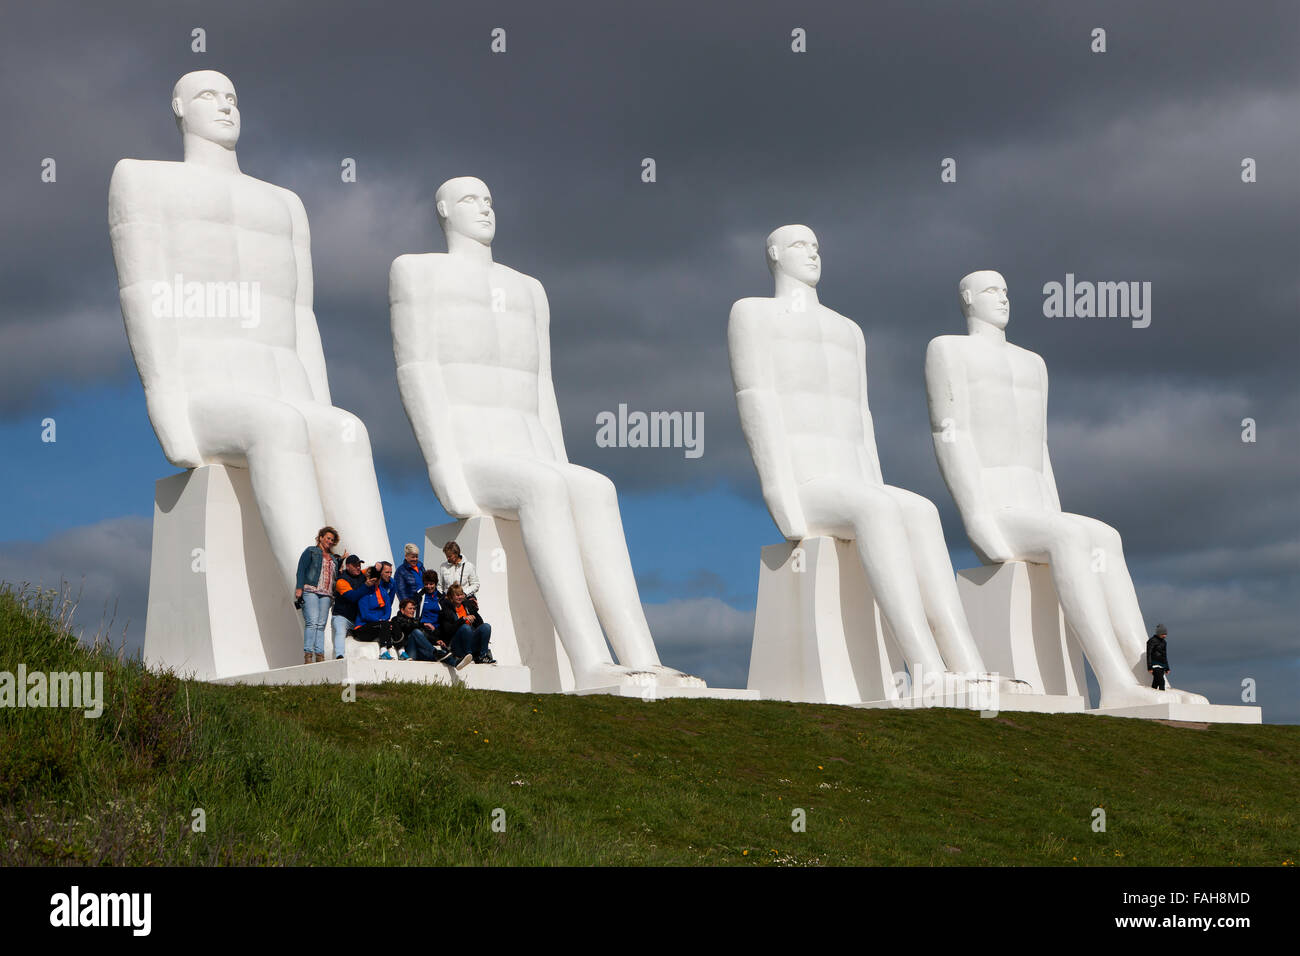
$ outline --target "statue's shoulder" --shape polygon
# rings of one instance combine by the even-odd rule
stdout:
[[[927,346],[926,357],[927,362],[932,361],[941,362],[958,361],[970,350],[970,335],[954,334],[949,334],[932,338]]]
[[[490,269],[497,275],[504,277],[506,281],[519,282],[534,290],[542,290],[542,285],[539,279],[501,263],[493,261]]]
[[[731,307],[729,319],[729,328],[733,327],[738,329],[764,323],[775,315],[775,299],[766,297],[748,297],[737,300]]]
[[[249,176],[241,174],[244,179],[257,187],[266,189],[282,199],[288,205],[290,209],[299,212],[305,217],[305,208],[300,197],[290,189]]]
[[[110,193],[156,186],[178,176],[184,164],[176,161],[163,161],[123,158],[115,165],[110,182]]]
[[[410,292],[427,288],[429,282],[436,278],[441,270],[446,268],[448,256],[444,253],[401,254],[393,260],[390,269],[390,292]]]
[[[1027,364],[1032,364],[1046,372],[1046,365],[1044,359],[1037,353],[1017,345],[1011,343],[1007,343],[1012,351],[1013,359],[1019,362]]]

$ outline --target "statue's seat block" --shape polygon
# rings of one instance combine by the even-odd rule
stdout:
[[[560,641],[524,551],[519,522],[486,516],[476,516],[427,529],[424,553],[425,567],[436,570],[444,560],[442,549],[447,541],[456,540],[464,558],[475,566],[480,582],[479,600],[484,619],[492,628],[490,645],[493,656],[501,665],[528,667],[534,692],[565,692],[576,688],[571,663]]]
[[[797,544],[788,541],[762,548],[755,626],[748,685],[767,699],[848,704],[898,699],[899,690],[893,675],[906,671],[906,665],[884,623],[853,543],[824,536],[806,538]]]
[[[209,465],[159,480],[156,485],[148,606],[143,657],[148,666],[173,669],[178,675],[210,680],[301,663],[303,624],[284,589],[283,578],[274,561],[252,491],[247,469]]]
[[[957,571],[958,589],[972,634],[987,669],[1028,682],[1041,694],[1088,698],[1083,659],[1079,644],[1067,629],[1048,566],[1018,561]]]

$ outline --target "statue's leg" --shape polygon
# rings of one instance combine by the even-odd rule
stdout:
[[[561,465],[566,483],[586,579],[593,606],[620,663],[636,667],[658,667],[660,662],[640,600],[621,520],[615,487],[609,479],[600,473],[576,465]]]
[[[464,473],[474,498],[483,509],[494,516],[519,520],[524,549],[553,623],[573,667],[579,686],[599,686],[599,673],[607,673],[614,683],[625,670],[615,668],[606,645],[587,585],[585,566],[573,517],[568,486],[559,466],[520,457],[473,458],[464,463]]]
[[[1135,671],[1139,680],[1143,680],[1145,672],[1145,649],[1147,634],[1136,592],[1125,562],[1120,535],[1115,529],[1098,520],[1084,516],[1068,514],[1067,518],[1079,524],[1089,534],[1091,563],[1101,580],[1113,629],[1132,668],[1141,666],[1141,673]]]
[[[290,404],[265,396],[222,391],[192,394],[189,404],[190,418],[203,460],[247,469],[260,516],[287,591],[294,589],[298,559],[304,549],[310,546],[324,521],[307,424],[302,415]]]
[[[1124,558],[1120,535],[1115,529],[1098,520],[1086,516],[1068,515],[1088,531],[1093,544],[1094,565],[1100,563],[1100,573],[1113,628],[1132,671],[1139,683],[1145,683],[1148,678],[1146,667],[1146,648],[1147,632],[1135,589]],[[1185,703],[1208,704],[1206,697],[1186,691],[1175,689],[1166,674],[1165,689]]]
[[[811,534],[827,534],[854,541],[876,601],[900,646],[912,675],[947,671],[927,622],[901,506],[882,487],[828,479],[816,479],[799,486],[799,496]]]
[[[1167,702],[1170,698],[1163,693],[1138,684],[1119,640],[1113,630],[1102,577],[1093,564],[1093,539],[1087,528],[1067,514],[1049,512],[1008,510],[997,513],[998,526],[1011,550],[1025,560],[1048,563],[1066,620],[1080,639],[1086,657],[1099,683],[1102,707]]]
[[[928,499],[907,490],[885,485],[885,489],[900,507],[910,546],[910,552],[926,616],[936,643],[949,670],[984,674],[985,666],[970,629],[960,597],[937,509]]]
[[[339,530],[341,547],[371,563],[381,560],[392,561],[391,544],[387,533],[368,434],[365,425],[354,414],[335,407],[319,404],[299,405],[307,424],[325,521]]]

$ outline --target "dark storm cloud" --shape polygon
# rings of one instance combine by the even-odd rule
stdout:
[[[0,416],[11,419],[40,403],[53,388],[133,376],[117,303],[105,208],[108,175],[119,157],[179,159],[180,144],[166,103],[175,78],[195,67],[227,71],[241,93],[243,170],[299,192],[312,222],[316,306],[336,401],[367,421],[380,466],[398,482],[425,483],[424,468],[397,398],[388,328],[386,274],[396,254],[443,249],[430,203],[435,187],[450,175],[480,174],[498,203],[497,259],[543,279],[551,301],[554,375],[571,458],[611,474],[622,492],[726,484],[756,498],[758,485],[738,425],[724,345],[727,310],[737,297],[771,294],[760,242],[775,225],[802,221],[817,230],[825,256],[822,302],[859,322],[866,333],[872,406],[886,479],[935,499],[954,548],[965,540],[933,460],[921,370],[927,340],[962,328],[953,290],[972,268],[999,268],[1010,282],[1011,340],[1043,354],[1051,374],[1050,443],[1064,506],[1119,527],[1134,571],[1175,602],[1242,578],[1248,598],[1239,610],[1294,636],[1298,416],[1300,185],[1295,175],[1300,148],[1300,14],[1294,4],[872,4],[753,2],[742,4],[661,3],[630,9],[571,4],[119,4],[104,9],[47,3],[7,13],[0,70],[9,113],[0,182],[8,228],[0,238]],[[618,406],[704,412],[704,454],[595,447],[595,415]],[[1042,317],[1042,286],[1070,272],[1082,279],[1151,281],[1153,323]],[[37,181],[42,157],[58,159],[58,184]],[[189,53],[191,27],[206,27],[209,53]],[[488,32],[507,28],[508,53],[489,54]],[[808,30],[808,54],[789,52],[791,27]],[[340,159],[357,159],[359,183],[339,182]],[[1109,52],[1089,53],[1089,32],[1106,27]],[[1242,417],[1258,420],[1258,443],[1239,441]],[[943,157],[958,160],[957,183],[938,182]],[[1258,183],[1239,181],[1244,156],[1259,161]],[[657,160],[659,182],[640,183],[640,160]]]

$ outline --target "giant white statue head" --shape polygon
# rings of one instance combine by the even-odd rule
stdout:
[[[962,312],[968,323],[969,330],[973,332],[977,323],[983,323],[1000,330],[1005,328],[1009,319],[1009,302],[1005,280],[1000,273],[990,270],[982,270],[968,274],[960,280],[958,289]]]
[[[454,233],[489,247],[495,236],[495,216],[490,191],[483,181],[475,177],[457,177],[444,182],[435,193],[435,204],[441,226],[450,244]]]
[[[793,224],[780,227],[768,235],[766,242],[766,256],[769,268],[774,276],[784,276],[815,289],[820,277],[821,265],[817,237],[808,226]]]
[[[240,132],[240,116],[237,97],[232,81],[220,72],[208,70],[189,72],[181,77],[174,86],[171,104],[178,128],[184,138],[195,138],[205,140],[230,150],[235,148]]]

